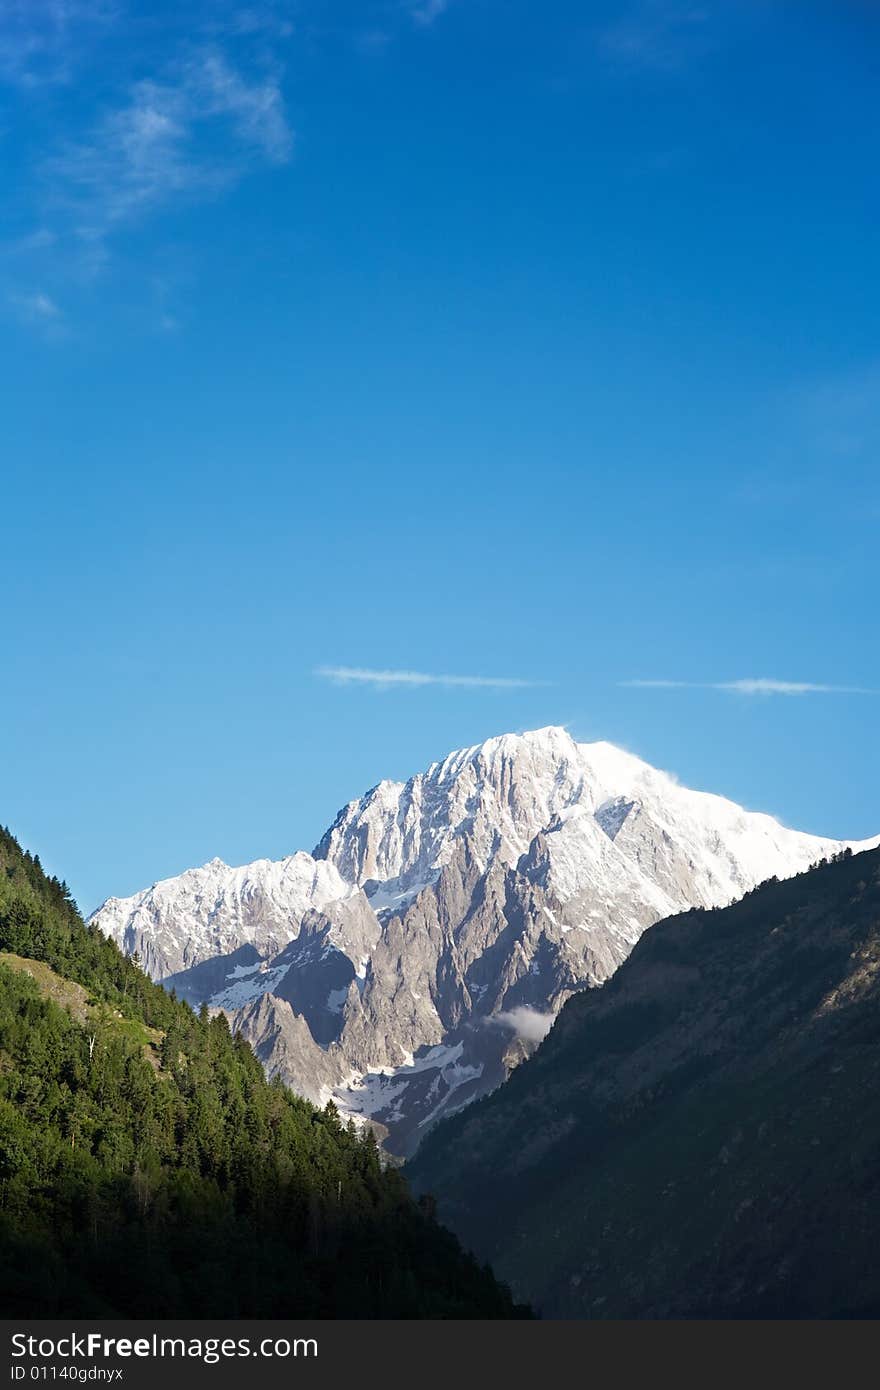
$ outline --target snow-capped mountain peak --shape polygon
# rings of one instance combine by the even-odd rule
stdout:
[[[343,880],[334,865],[299,851],[277,862],[265,859],[233,868],[217,856],[201,866],[153,884],[149,889],[127,898],[109,898],[92,918],[129,953],[137,951],[146,969],[160,978],[217,956],[232,952],[247,941],[265,953],[279,949],[297,935],[305,912],[351,896],[357,888]]]
[[[168,978],[187,998],[227,1009],[235,1025],[253,1036],[267,1065],[308,1096],[335,1094],[340,1107],[385,1126],[395,1151],[407,1152],[434,1119],[499,1083],[573,991],[606,980],[652,922],[692,907],[724,905],[769,877],[787,877],[844,848],[844,842],[802,834],[716,794],[690,790],[668,774],[608,742],[577,743],[566,729],[552,726],[524,733],[501,735],[448,754],[405,782],[383,781],[342,809],[314,851],[233,868],[216,859],[126,899],[110,899],[92,918],[159,978]]]
[[[464,839],[481,869],[493,859],[512,867],[527,850],[534,837],[574,807],[585,808],[626,855],[645,865],[639,841],[665,835],[687,852],[690,882],[664,875],[670,912],[694,902],[718,905],[772,874],[796,873],[838,846],[837,842],[788,831],[770,816],[751,813],[723,797],[684,788],[672,777],[608,742],[577,743],[563,727],[552,726],[521,734],[505,734],[448,755],[405,783],[386,783],[345,807],[313,853],[334,864],[343,877],[365,887],[368,896],[380,905],[392,900],[396,909],[433,881]]]

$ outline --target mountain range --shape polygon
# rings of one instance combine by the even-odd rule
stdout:
[[[496,1088],[535,1048],[568,998],[611,977],[651,924],[685,910],[723,907],[769,878],[785,879],[848,847],[858,851],[879,841],[845,842],[799,833],[721,797],[684,788],[672,776],[607,743],[578,743],[561,727],[505,735],[450,754],[404,783],[385,780],[343,808],[313,851],[233,868],[217,859],[123,899],[109,898],[89,919],[168,988],[191,1003],[225,1011],[233,1028],[249,1040],[269,1073],[320,1105],[331,1097],[346,1116],[371,1121],[390,1153],[408,1157],[436,1122]]]

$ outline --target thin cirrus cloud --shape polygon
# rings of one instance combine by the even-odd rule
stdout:
[[[160,27],[148,12],[123,0],[0,0],[0,80],[12,119],[27,121],[33,89],[53,113],[42,129],[64,133],[50,137],[16,194],[24,230],[0,246],[0,272],[7,266],[14,283],[61,279],[77,295],[82,286],[96,284],[127,234],[141,222],[185,205],[214,199],[240,185],[251,172],[287,166],[295,143],[283,81],[289,48],[301,33],[313,34],[306,21],[292,22],[289,0],[196,0],[169,10]],[[375,7],[390,20],[383,42],[405,24],[429,30],[448,8],[452,0],[402,0]],[[47,315],[15,305],[19,320],[47,329]]]
[[[279,0],[261,0],[247,8],[236,0],[193,0],[185,15],[171,12],[161,29],[122,0],[0,0],[0,87],[5,86],[10,119],[28,120],[30,92],[37,87],[54,115],[50,128],[63,133],[49,139],[18,191],[17,211],[32,219],[32,227],[0,246],[0,261],[17,280],[61,279],[75,287],[95,281],[111,259],[114,242],[140,221],[181,204],[208,200],[238,185],[250,172],[289,163],[294,140],[284,96],[281,46],[293,31]],[[46,327],[48,316],[19,302],[15,307],[21,321]],[[100,85],[94,82],[95,71],[106,74]]]
[[[664,0],[644,0],[599,32],[598,51],[608,62],[632,69],[649,69],[662,72],[675,72],[694,60],[703,57],[718,45],[718,37],[710,21],[713,17],[706,7],[692,4],[671,4]]]
[[[7,297],[10,309],[20,321],[41,334],[48,340],[53,341],[61,340],[68,336],[68,329],[63,312],[53,298],[42,289],[31,292],[12,292]]]
[[[406,670],[375,669],[343,666],[323,666],[315,669],[314,676],[340,684],[349,684],[369,686],[375,689],[388,689],[396,687],[416,688],[429,686],[498,689],[510,689],[543,686],[546,682],[520,678],[435,674]]]
[[[68,82],[90,40],[109,29],[118,17],[120,7],[112,0],[0,0],[0,80],[27,89]]]
[[[423,0],[423,3],[417,3],[411,6],[411,12],[414,21],[421,26],[428,27],[434,23],[447,9],[449,0]]]
[[[272,73],[250,81],[232,66],[220,50],[211,48],[172,66],[159,79],[145,78],[132,85],[123,104],[103,115],[86,138],[69,144],[48,162],[46,170],[53,182],[57,204],[71,208],[96,235],[149,211],[179,195],[211,194],[239,180],[253,161],[282,164],[290,158],[294,138],[287,121],[278,76]],[[208,154],[202,136],[214,137],[217,131],[222,135],[219,152]]]
[[[60,311],[57,305],[49,295],[42,291],[38,291],[30,294],[19,294],[11,296],[12,302],[23,315],[31,319],[44,322],[57,319],[60,315]]]
[[[814,694],[839,694],[878,695],[880,691],[864,687],[810,682],[797,682],[766,678],[744,678],[725,682],[698,682],[662,679],[636,679],[619,682],[620,686],[626,688],[657,689],[695,689],[731,692],[745,695],[768,696],[776,695],[799,696]]]

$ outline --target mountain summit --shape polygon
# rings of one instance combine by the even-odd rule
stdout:
[[[126,899],[109,899],[91,919],[128,952],[136,951],[151,974],[190,999],[224,1009],[253,1043],[270,1073],[276,1072],[304,1095],[322,1102],[332,1094],[342,1110],[383,1127],[390,1150],[411,1153],[432,1123],[494,1087],[531,1051],[570,994],[608,979],[650,924],[688,908],[724,906],[769,877],[787,878],[845,847],[845,842],[802,834],[716,795],[685,789],[671,776],[608,743],[576,743],[564,728],[550,727],[517,735],[509,733],[452,753],[404,783],[384,781],[342,809],[313,852],[232,869],[217,859]]]

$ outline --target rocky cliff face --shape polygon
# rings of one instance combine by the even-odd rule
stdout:
[[[332,1093],[342,1110],[376,1123],[394,1153],[409,1154],[436,1120],[496,1086],[535,1045],[570,994],[608,979],[652,922],[688,907],[723,905],[768,877],[789,877],[842,844],[797,833],[719,797],[683,789],[674,779],[609,744],[578,744],[561,728],[504,736],[448,756],[405,783],[384,782],[343,809],[313,853],[231,869],[216,860],[126,900],[110,899],[92,918],[128,951],[137,951],[150,972],[197,1000],[227,1010],[270,1067],[306,1096],[327,1099]]]

